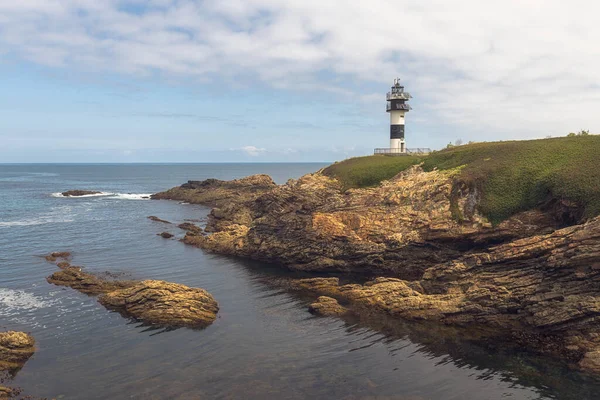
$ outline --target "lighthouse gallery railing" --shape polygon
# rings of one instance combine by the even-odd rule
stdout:
[[[401,148],[377,148],[374,150],[374,154],[395,155],[406,155],[427,154],[431,153],[431,148],[412,148],[406,149],[403,153]]]

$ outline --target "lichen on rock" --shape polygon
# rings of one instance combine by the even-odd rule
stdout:
[[[35,341],[32,336],[23,332],[9,331],[7,332],[0,332],[0,371],[8,371],[12,374],[19,370],[34,353],[35,351]]]
[[[134,318],[149,324],[170,327],[204,328],[214,322],[219,309],[216,300],[205,290],[159,280],[146,280],[142,281],[109,279],[83,271],[81,267],[75,267],[69,266],[53,273],[46,279],[49,283],[61,286],[67,286],[86,294],[93,295],[100,295],[99,302],[107,308],[117,311],[126,316]]]
[[[333,298],[326,296],[320,296],[317,300],[309,305],[309,311],[314,314],[324,316],[337,316],[342,315],[348,312],[349,310],[339,304],[337,300]]]
[[[219,307],[212,295],[203,289],[193,288],[178,284],[154,280],[145,280],[127,288],[111,291],[100,296],[98,301],[108,308],[122,312],[126,315],[133,317],[148,323],[165,326],[182,326],[194,328],[200,328],[208,326],[215,320]]]

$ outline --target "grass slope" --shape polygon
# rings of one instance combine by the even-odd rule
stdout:
[[[412,156],[366,156],[362,157],[351,158],[341,162],[336,163],[324,169],[323,173],[328,176],[338,179],[346,189],[351,188],[358,188],[374,186],[378,185],[381,181],[389,179],[396,175],[397,173],[406,169],[412,165],[417,164],[422,161],[422,157]]]
[[[582,206],[584,219],[600,215],[600,136],[578,136],[540,140],[481,143],[460,146],[437,152],[425,157],[394,157],[374,156],[352,159],[337,163],[325,169],[324,173],[329,176],[338,178],[346,187],[365,187],[375,185],[416,163],[422,162],[425,170],[439,169],[445,170],[463,166],[458,176],[464,182],[478,187],[483,191],[479,210],[493,222],[497,223],[519,212],[533,208],[551,197],[573,201]]]

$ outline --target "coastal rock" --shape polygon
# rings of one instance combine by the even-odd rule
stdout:
[[[314,314],[323,316],[327,316],[342,315],[348,312],[348,309],[340,305],[336,299],[330,297],[324,296],[320,296],[316,301],[309,305],[309,311]]]
[[[215,206],[223,204],[233,198],[248,200],[254,199],[265,191],[276,187],[275,182],[267,175],[254,175],[245,178],[228,181],[223,181],[215,179],[209,179],[202,181],[189,181],[185,184],[167,191],[155,194],[150,197],[153,199],[158,199],[177,200],[192,204],[201,204]]]
[[[168,239],[173,237],[174,235],[168,232],[163,232],[157,235],[161,236],[163,238]]]
[[[197,288],[190,288],[183,285],[161,281],[151,280],[146,280],[127,288],[109,292],[99,297],[99,302],[108,308],[113,309],[148,323],[172,327],[182,326],[194,328],[202,328],[208,326],[216,319],[216,315],[219,309],[216,301],[207,291]]]
[[[14,393],[13,389],[0,385],[0,400],[5,400],[14,397]]]
[[[158,222],[169,224],[171,224],[171,222],[158,218],[160,217],[154,216],[148,216],[147,218],[153,221]]]
[[[540,211],[524,212],[495,227],[477,213],[473,205],[477,198],[475,191],[454,181],[455,171],[437,171],[425,172],[417,165],[374,188],[343,190],[337,181],[319,173],[309,174],[280,186],[274,185],[257,186],[251,196],[239,196],[221,189],[225,183],[219,183],[214,190],[219,194],[219,204],[210,213],[205,231],[212,234],[206,237],[185,236],[184,242],[214,252],[252,258],[284,265],[293,270],[355,272],[364,274],[396,276],[406,279],[419,279],[427,268],[445,261],[458,258],[467,248],[482,247],[536,234],[548,233],[556,229],[555,222]],[[197,191],[196,186],[184,185],[173,190],[181,197],[192,196]],[[202,186],[202,196],[209,196],[214,184]]]
[[[421,280],[413,281],[382,277],[362,285],[355,284],[336,286],[333,279],[306,279],[293,283],[294,287],[343,300],[357,310],[369,313],[378,311],[407,320],[430,320],[449,325],[469,327],[484,326],[493,330],[495,335],[503,336],[536,350],[559,357],[590,372],[600,373],[600,338],[596,333],[600,327],[600,217],[587,223],[558,230],[550,234],[531,237],[492,247],[484,252],[473,253],[426,269]]]
[[[194,224],[189,222],[184,222],[184,223],[177,225],[180,229],[188,231],[190,234],[194,234],[199,235],[197,234],[202,234],[203,230],[201,228]]]
[[[48,262],[55,262],[60,259],[68,260],[71,256],[71,252],[54,252],[44,257]]]
[[[238,196],[225,197],[225,192],[219,191],[219,204],[209,214],[206,229],[207,235],[186,235],[183,241],[212,252],[245,257],[279,264],[295,270],[351,272],[380,277],[364,284],[339,285],[337,278],[312,278],[291,283],[292,287],[340,300],[350,308],[362,313],[383,313],[406,320],[433,321],[449,326],[474,328],[538,351],[559,357],[580,368],[600,374],[600,336],[596,333],[600,328],[600,217],[576,226],[574,206],[563,202],[550,202],[532,210],[521,212],[494,227],[477,212],[480,190],[459,181],[454,170],[425,172],[418,166],[414,166],[376,187],[344,190],[338,182],[320,173],[310,174],[279,186],[265,186],[248,197]],[[178,194],[198,190],[186,185],[176,189]],[[209,197],[209,184],[204,187],[203,196]]]
[[[217,303],[209,292],[199,288],[192,288],[179,284],[155,280],[138,281],[109,279],[82,271],[80,267],[68,267],[54,273],[46,279],[49,283],[61,286],[67,286],[86,294],[93,295],[100,295],[99,302],[107,308],[112,310],[119,311],[122,315],[135,318],[146,323],[170,327],[179,327],[202,328],[211,324],[215,319],[219,308]]]
[[[69,197],[76,197],[90,195],[100,194],[103,193],[99,191],[81,190],[68,190],[70,191],[61,192],[62,196]]]
[[[7,331],[9,332],[0,332],[0,371],[8,371],[13,374],[20,369],[33,354],[35,351],[35,339],[30,335],[23,332]]]

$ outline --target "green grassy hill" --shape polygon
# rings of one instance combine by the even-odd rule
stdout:
[[[521,211],[532,209],[550,198],[571,200],[582,207],[584,219],[600,215],[600,135],[591,135],[538,140],[478,143],[455,147],[420,157],[416,156],[398,157],[374,156],[354,158],[331,165],[323,171],[327,176],[338,178],[346,188],[353,188],[373,186],[414,164],[423,163],[423,168],[428,171],[435,168],[445,170],[463,166],[457,179],[480,188],[483,194],[479,210],[493,222],[497,223]]]

